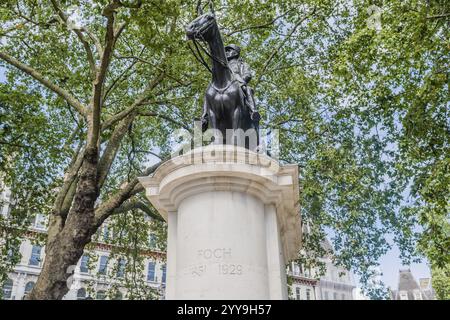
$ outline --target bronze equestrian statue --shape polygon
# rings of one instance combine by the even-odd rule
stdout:
[[[245,142],[245,147],[253,149],[259,145],[259,125],[260,115],[256,108],[253,96],[253,90],[248,86],[248,82],[252,79],[251,71],[240,57],[240,48],[235,45],[224,46],[220,32],[214,13],[213,7],[210,2],[211,12],[203,14],[200,7],[198,7],[199,16],[186,27],[186,34],[189,39],[194,41],[197,49],[198,55],[201,55],[196,41],[206,42],[208,44],[210,51],[205,53],[210,57],[212,64],[212,80],[206,91],[203,107],[202,122],[203,131],[207,130],[208,126],[221,132],[223,139],[223,143],[233,143],[226,134],[227,129],[241,129],[245,132],[253,132],[246,130],[253,129],[255,141]]]

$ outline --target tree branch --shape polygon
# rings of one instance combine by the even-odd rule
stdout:
[[[96,208],[95,213],[95,228],[98,228],[103,222],[108,217],[113,213],[114,209],[119,207],[128,199],[136,193],[132,193],[139,182],[136,176],[134,179],[127,183],[115,194]],[[161,161],[148,168],[143,172],[142,171],[141,176],[145,176],[152,173],[161,165],[162,161]]]
[[[82,164],[84,157],[84,149],[79,149],[68,168],[68,169],[64,177],[63,185],[58,193],[54,203],[53,209],[53,213],[60,215],[64,200],[66,197],[73,183],[77,176]]]
[[[79,180],[77,175],[71,185],[65,197],[61,207],[60,212],[62,217],[66,217],[70,210],[75,194],[78,184]]]
[[[102,126],[102,131],[107,129],[117,122],[123,119],[140,106],[143,102],[147,98],[149,93],[161,82],[164,77],[164,73],[162,71],[156,78],[151,81],[140,95],[136,99],[131,106],[124,110],[112,116],[104,122]]]
[[[114,88],[115,86],[119,81],[122,82],[126,79],[128,78],[131,73],[129,74],[124,78],[123,77],[125,76],[127,72],[131,70],[139,61],[140,60],[134,59],[131,64],[121,72],[117,78],[113,80],[106,90],[103,96],[103,101],[106,101],[109,94]],[[140,54],[142,54],[145,49],[145,47],[144,47],[141,52]]]
[[[450,13],[445,13],[443,14],[434,15],[430,16],[427,16],[427,19],[437,19],[446,17],[450,16]]]
[[[101,121],[100,117],[102,104],[102,94],[104,83],[110,62],[115,43],[117,39],[114,33],[115,11],[120,5],[118,0],[114,0],[103,9],[102,13],[107,19],[105,38],[105,46],[103,52],[93,85],[93,92],[91,104],[92,108],[92,117],[89,121],[88,142],[88,147],[91,147],[99,143],[99,135],[101,128]]]
[[[72,29],[75,34],[76,34],[83,46],[85,50],[87,56],[88,62],[90,66],[92,78],[94,78],[96,74],[96,66],[95,59],[94,59],[92,51],[89,44],[84,37],[81,31],[78,29],[69,28],[68,23],[68,18],[64,12],[60,9],[56,1],[57,0],[51,0],[52,5],[54,9],[56,12],[68,29]]]
[[[65,100],[70,105],[78,111],[83,117],[87,117],[87,112],[85,106],[81,103],[67,91],[53,83],[47,79],[40,73],[31,67],[23,63],[11,56],[4,52],[0,52],[0,58],[12,65],[18,69],[26,73],[32,77],[46,87],[57,94]]]
[[[135,61],[150,65],[155,68],[162,72],[164,72],[167,77],[173,80],[182,86],[188,86],[192,84],[192,82],[184,82],[180,79],[174,76],[167,73],[164,68],[160,67],[161,63],[157,63],[160,65],[156,65],[138,56],[134,56],[132,55],[130,56],[117,56],[118,59],[132,59]]]
[[[230,32],[226,34],[226,36],[230,36],[237,33],[243,32],[254,29],[261,29],[270,27],[272,25],[278,20],[282,18],[288,14],[290,12],[299,7],[300,6],[296,6],[292,8],[285,11],[285,12],[278,16],[274,18],[270,21],[269,22],[258,25],[250,26],[235,30]]]
[[[139,112],[138,110],[138,115],[145,116],[156,117],[167,120],[168,121],[172,123],[189,131],[191,131],[191,128],[188,126],[165,115],[160,114],[155,112],[150,111],[140,110]]]
[[[98,185],[99,189],[103,186],[112,164],[116,156],[121,144],[121,142],[128,130],[134,119],[136,115],[135,111],[133,111],[115,127],[107,146],[99,162],[98,173]]]
[[[258,79],[255,85],[256,88],[263,76],[265,71],[275,56],[292,36],[299,26],[309,17],[315,13],[316,8],[314,7],[313,11],[297,22],[289,32],[287,35],[279,45],[272,52],[269,57],[266,61],[265,63],[258,73],[259,75]]]
[[[112,214],[116,214],[125,213],[131,210],[135,209],[139,209],[143,211],[145,213],[152,218],[156,220],[163,221],[164,223],[164,219],[159,215],[154,213],[154,211],[149,208],[147,204],[141,201],[137,200],[133,200],[125,203],[121,206],[113,210]]]

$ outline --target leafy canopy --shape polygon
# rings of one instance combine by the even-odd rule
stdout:
[[[256,72],[252,84],[262,117],[262,127],[280,130],[281,161],[300,165],[301,215],[310,228],[304,239],[305,249],[299,260],[307,265],[318,265],[317,258],[324,254],[321,244],[327,231],[332,237],[335,262],[359,274],[363,284],[369,282],[371,269],[394,244],[398,245],[405,264],[421,254],[425,254],[432,266],[448,269],[449,261],[449,103],[449,16],[445,1],[399,1],[379,2],[381,29],[373,28],[368,21],[373,13],[367,9],[377,1],[279,0],[216,1],[216,12],[225,42],[240,44],[244,58]],[[195,17],[195,2],[180,0],[143,1],[139,10],[126,7],[118,11],[116,20],[127,24],[116,43],[106,77],[101,116],[104,124],[131,105],[139,95],[145,95],[136,117],[122,141],[100,196],[104,201],[117,191],[122,183],[138,175],[147,163],[166,156],[170,150],[171,134],[180,127],[189,127],[200,114],[204,90],[211,76],[191,55],[184,34],[184,26]],[[18,201],[11,213],[19,227],[37,213],[48,214],[66,170],[86,136],[86,123],[74,106],[30,75],[14,67],[4,56],[0,56],[7,79],[0,85],[0,167],[3,181],[12,187]],[[97,60],[101,49],[95,45],[106,37],[105,18],[101,13],[108,1],[61,1],[59,8],[68,15],[76,5],[81,27],[70,30],[47,1],[23,0],[18,1],[6,0],[0,6],[0,51],[35,69],[46,79],[67,91],[83,104],[88,105],[92,96],[92,60]],[[121,239],[131,247],[140,246],[151,225],[138,222],[140,213],[135,210],[133,214],[111,217],[113,221],[136,236]],[[110,141],[115,125],[101,132],[102,148]],[[86,47],[77,35],[76,29],[82,34],[92,55],[87,55]],[[151,92],[144,89],[155,79],[161,79]],[[383,290],[371,290],[374,297],[386,296]],[[131,259],[139,259],[127,252],[122,254]],[[17,247],[17,240],[4,242]],[[2,239],[11,234],[2,230]],[[136,286],[136,281],[128,281],[129,286]],[[393,242],[388,241],[387,235],[393,235]],[[147,296],[135,293],[134,298]],[[6,245],[2,255],[8,252]]]

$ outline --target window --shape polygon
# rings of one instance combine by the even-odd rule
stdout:
[[[37,214],[35,218],[34,227],[38,229],[45,229],[46,227],[47,220],[46,216],[39,214]]]
[[[24,296],[28,295],[32,290],[34,287],[35,283],[32,281],[31,281],[27,283],[25,287],[24,294]]]
[[[151,233],[150,232],[149,239],[149,247],[153,249],[156,249],[157,245],[157,239],[155,234]]]
[[[408,296],[406,291],[401,291],[400,294],[400,300],[408,300]]]
[[[35,266],[39,266],[41,259],[40,260],[41,250],[41,246],[34,245],[32,248],[31,256],[29,261],[29,265]]]
[[[105,225],[103,229],[103,239],[106,243],[109,239],[109,229],[107,225]]]
[[[338,300],[338,297],[336,292],[334,292],[333,295],[333,300]]]
[[[296,287],[296,300],[301,300],[301,289],[300,287]]]
[[[422,300],[422,297],[420,291],[414,291],[414,300]]]
[[[165,264],[161,267],[162,273],[162,283],[165,284],[166,282],[166,266]]]
[[[80,267],[80,272],[84,273],[88,273],[89,271],[88,262],[89,264],[89,256],[85,255],[84,254],[81,258]]]
[[[8,262],[13,262],[14,258],[15,258],[14,255],[14,250],[10,248],[7,253],[7,258]]]
[[[325,291],[324,294],[324,300],[329,300],[329,295],[328,291]]]
[[[86,299],[86,290],[84,288],[80,288],[77,292],[77,300],[82,300]]]
[[[155,264],[154,262],[150,262],[148,263],[148,267],[147,280],[150,281],[155,281]]]
[[[117,278],[118,277],[123,277],[125,272],[125,260],[121,258],[120,258],[118,262]]]
[[[119,228],[118,230],[114,229],[112,230],[112,234],[111,238],[118,239],[123,239],[127,237],[128,237],[128,231],[123,229],[124,228]]]
[[[107,273],[108,256],[101,256],[100,259],[99,269],[98,273],[104,275]]]
[[[305,268],[304,272],[306,277],[310,277],[311,272],[310,269],[311,268]]]
[[[311,290],[310,289],[306,289],[306,300],[311,300]]]
[[[103,290],[99,290],[96,295],[96,299],[99,300],[105,300],[106,298],[106,292]]]
[[[296,264],[294,264],[294,269],[293,271],[294,275],[300,275],[300,266]]]
[[[341,296],[342,300],[346,300],[345,294],[342,294]]]
[[[10,209],[11,199],[11,192],[5,186],[0,184],[0,210],[0,214],[4,216],[4,217],[8,217]],[[2,191],[3,189],[3,192],[1,192]]]
[[[14,285],[13,280],[12,280],[8,278],[4,283],[3,288],[3,299],[11,299],[12,295],[13,283]]]

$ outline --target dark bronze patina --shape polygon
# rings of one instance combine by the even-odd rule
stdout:
[[[188,39],[193,40],[197,51],[197,56],[201,56],[202,47],[197,44],[197,41],[206,42],[209,47],[209,51],[203,50],[210,58],[212,65],[212,80],[206,90],[203,108],[202,121],[202,127],[204,132],[208,127],[220,130],[225,144],[227,129],[240,130],[246,131],[249,129],[254,129],[258,139],[259,124],[260,116],[256,108],[253,96],[253,91],[248,84],[252,77],[251,71],[247,64],[240,57],[240,53],[241,49],[235,45],[224,46],[218,25],[216,20],[212,4],[210,1],[210,12],[203,14],[200,4],[197,8],[199,16],[186,27],[186,32]],[[200,61],[204,64],[209,68],[204,61]]]

